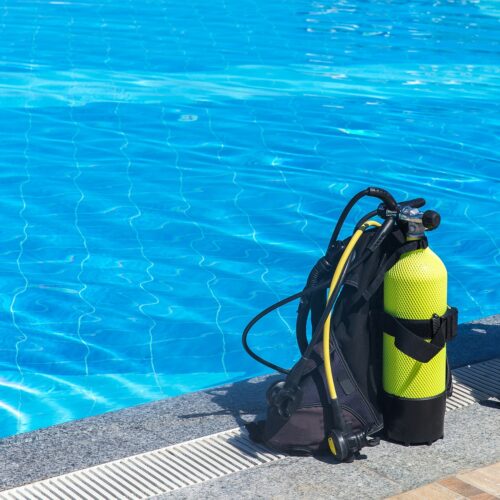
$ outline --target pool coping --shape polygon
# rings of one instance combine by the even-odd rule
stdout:
[[[240,426],[262,414],[265,409],[265,389],[278,375],[272,374],[201,391],[104,414],[6,438],[0,440],[0,491],[24,484],[140,453]],[[450,362],[453,368],[500,356],[500,314],[460,325],[458,338],[449,345]]]

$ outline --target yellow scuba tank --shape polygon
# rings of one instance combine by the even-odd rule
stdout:
[[[384,401],[384,421],[387,438],[407,444],[431,443],[443,437],[444,417],[446,403],[447,375],[446,341],[450,339],[456,328],[456,309],[447,307],[447,271],[441,259],[428,247],[403,254],[393,267],[386,272],[384,279],[384,307],[385,315],[383,339],[383,379]],[[425,229],[433,229],[439,225],[439,215],[435,212],[418,213],[409,209],[402,217],[408,221],[408,240],[422,238]]]

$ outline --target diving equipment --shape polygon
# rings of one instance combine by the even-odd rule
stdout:
[[[442,436],[446,394],[451,388],[445,345],[456,333],[457,311],[447,306],[445,269],[438,257],[428,248],[425,232],[438,226],[441,218],[437,212],[419,210],[426,202],[421,198],[397,203],[392,195],[381,188],[367,188],[354,196],[344,209],[331,236],[327,250],[312,269],[302,291],[271,306],[255,317],[245,328],[242,339],[245,350],[256,360],[286,375],[285,379],[273,384],[268,390],[268,419],[247,425],[251,437],[272,447],[292,453],[315,453],[329,450],[338,460],[352,461],[365,446],[378,444],[378,433],[385,427],[387,438],[408,444],[430,442]],[[289,371],[260,357],[248,345],[248,331],[266,314],[295,299],[300,299],[297,316],[296,335],[301,357]],[[366,214],[356,225],[353,235],[343,240],[339,239],[341,229],[352,207],[364,197],[376,197],[382,202],[377,209]],[[308,339],[307,324],[310,316],[312,335]],[[373,221],[379,216],[384,222]]]

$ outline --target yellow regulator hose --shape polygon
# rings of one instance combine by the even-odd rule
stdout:
[[[344,268],[353,250],[364,231],[366,229],[371,226],[378,227],[382,225],[376,221],[368,220],[360,228],[355,231],[344,251],[335,270],[329,289],[328,300],[329,300],[336,286]],[[325,369],[325,373],[330,397],[334,401],[337,397],[332,371],[330,352],[330,332],[331,312],[325,321],[323,333],[323,353]]]

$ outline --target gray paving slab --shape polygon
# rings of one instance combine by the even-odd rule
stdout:
[[[247,499],[262,498],[285,499],[308,498],[322,499],[383,498],[417,487],[445,476],[500,461],[500,440],[498,432],[500,425],[500,406],[476,405],[446,413],[446,437],[430,446],[415,446],[407,447],[383,441],[379,446],[366,451],[366,459],[349,464],[339,464],[327,459],[320,460],[310,457],[290,457],[283,460],[177,491],[161,497],[188,500],[202,498],[232,498]]]
[[[190,487],[159,497],[178,499],[214,498],[243,499],[305,499],[325,499],[382,498],[399,491],[398,485],[365,467],[360,463],[334,465],[320,462],[312,458],[288,458],[278,462],[228,476],[220,480],[214,480],[194,487]]]
[[[71,422],[0,440],[0,491],[12,487],[139,453],[148,451],[243,425],[245,421],[250,421],[265,410],[265,389],[278,376],[272,375],[267,377],[260,377],[204,391],[198,392]]]
[[[0,440],[0,490],[12,487],[139,453],[239,426],[265,411],[265,391],[272,381],[277,379],[277,375],[270,375],[143,405],[27,433]],[[453,367],[459,366],[500,356],[500,315],[460,326],[459,337],[449,345],[450,358]],[[309,459],[298,462],[297,468],[305,467]],[[470,449],[470,457],[475,457],[476,449]],[[379,454],[385,449],[383,445],[376,449]],[[468,428],[461,433],[472,432]]]

